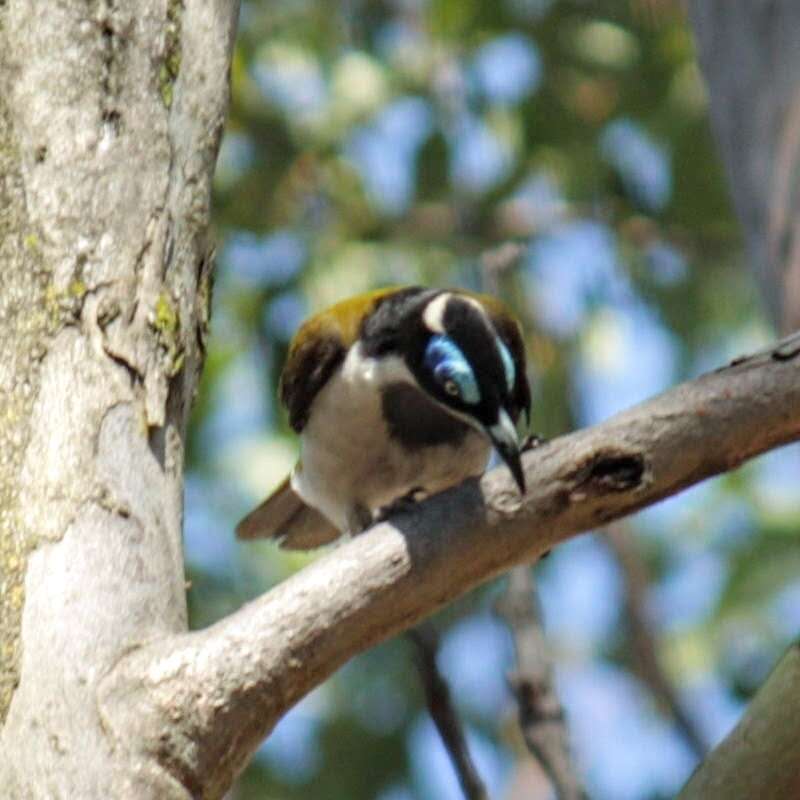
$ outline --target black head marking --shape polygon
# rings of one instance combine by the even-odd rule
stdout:
[[[382,357],[393,353],[402,356],[424,392],[456,415],[474,420],[481,427],[496,423],[499,408],[504,408],[515,423],[522,411],[528,411],[530,396],[525,370],[524,348],[518,324],[497,301],[455,291],[407,287],[382,296],[361,323],[359,334],[364,356]],[[469,385],[470,391],[455,392],[452,381],[447,380],[449,372],[454,370],[457,378],[465,368],[470,371],[464,386]],[[453,357],[448,359],[430,351],[431,346],[452,351]],[[499,343],[506,345],[504,354]],[[476,383],[478,392],[472,391]]]
[[[493,315],[491,320],[501,339],[505,344],[512,358],[515,369],[515,381],[511,391],[512,403],[509,410],[515,423],[522,412],[526,414],[526,423],[530,424],[531,394],[526,372],[526,364],[525,349],[520,326],[513,317]]]
[[[423,446],[463,436],[467,427],[480,430],[487,436],[510,471],[521,493],[525,492],[525,479],[520,457],[519,441],[516,423],[522,410],[528,411],[530,396],[525,369],[524,347],[519,326],[502,305],[490,298],[454,291],[417,294],[394,307],[379,330],[383,337],[383,353],[394,352],[402,356],[422,391],[417,398],[412,386],[390,386],[382,396],[384,418],[389,422],[393,437],[403,439],[409,447]],[[442,410],[438,420],[421,401],[429,399],[431,406]]]
[[[380,357],[401,349],[401,343],[408,334],[408,326],[414,327],[414,320],[418,318],[420,310],[426,305],[430,298],[436,295],[437,291],[415,286],[400,289],[383,297],[378,301],[370,314],[363,320],[359,334],[364,355],[371,357]]]
[[[403,351],[410,369],[426,392],[454,413],[471,420],[480,427],[490,427],[497,422],[500,409],[505,409],[514,423],[529,404],[529,393],[525,369],[524,349],[517,322],[498,305],[482,303],[479,297],[453,291],[426,297],[418,312],[418,325],[405,324],[402,329],[409,337],[404,344]],[[459,382],[461,391],[455,391]]]
[[[470,411],[483,425],[492,425],[496,420],[498,407],[506,404],[508,391],[505,367],[496,343],[498,335],[484,311],[474,301],[454,295],[445,306],[442,321],[445,333],[460,349],[470,366],[477,382],[479,399]]]

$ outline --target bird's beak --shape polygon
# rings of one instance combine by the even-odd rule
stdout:
[[[508,467],[520,491],[524,495],[526,490],[525,479],[521,463],[519,438],[514,424],[505,409],[501,409],[496,423],[486,429],[488,435],[499,456]]]

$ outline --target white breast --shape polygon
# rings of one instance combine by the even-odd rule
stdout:
[[[314,400],[308,422],[301,435],[301,466],[292,477],[292,486],[306,503],[318,509],[342,531],[357,531],[361,526],[359,508],[374,512],[419,487],[430,495],[458,483],[467,477],[479,474],[485,469],[490,447],[487,438],[477,431],[471,432],[456,446],[444,444],[409,451],[390,436],[382,415],[381,388],[391,383],[406,382],[416,386],[416,382],[401,359],[393,357],[377,360],[364,357],[358,345],[350,350],[342,366],[332,377]]]

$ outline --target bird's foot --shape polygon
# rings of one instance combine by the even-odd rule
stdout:
[[[527,452],[538,448],[546,444],[549,440],[543,436],[535,433],[529,433],[523,441],[520,447],[520,452]]]

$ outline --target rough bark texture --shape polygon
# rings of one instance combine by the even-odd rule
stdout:
[[[50,325],[45,308],[46,284],[25,205],[25,191],[20,169],[18,147],[12,128],[8,109],[0,92],[0,324],[2,331],[0,338],[0,665],[0,715],[4,716],[17,681],[20,650],[19,629],[24,597],[24,579],[27,556],[31,543],[23,533],[19,476],[30,433],[29,421],[34,400],[38,391],[40,361]]]
[[[432,498],[408,513],[381,524],[334,550],[257,600],[208,629],[155,642],[126,655],[100,685],[100,705],[108,727],[138,744],[144,757],[160,759],[182,785],[215,798],[277,721],[292,705],[355,654],[401,631],[475,586],[521,563],[528,563],[562,540],[618,518],[712,475],[729,470],[762,451],[800,438],[800,335],[770,351],[682,385],[599,426],[561,437],[525,455],[524,464],[529,491],[522,500],[505,468]],[[795,717],[800,741],[800,712]]]
[[[786,331],[800,328],[800,48],[797,43],[800,32],[800,4],[795,0],[692,0],[690,8],[700,64],[708,84],[711,121],[731,187],[734,204],[743,227],[750,263],[766,296],[774,321]]]
[[[206,240],[211,176],[227,104],[228,65],[238,5],[220,0],[141,0],[137,3],[12,0],[0,4],[0,511],[1,783],[3,797],[168,797],[176,793],[173,778],[123,755],[127,745],[110,738],[96,699],[97,685],[123,654],[147,641],[187,629],[181,548],[183,432],[201,361],[208,312],[210,263]]]

